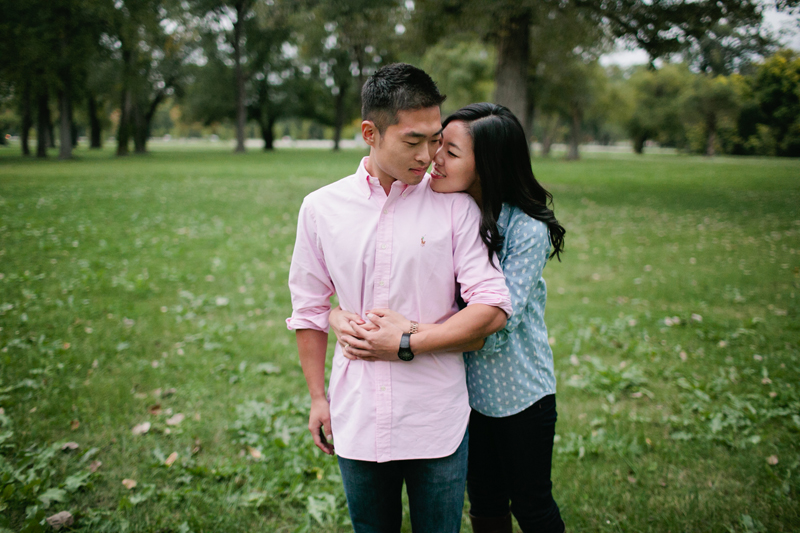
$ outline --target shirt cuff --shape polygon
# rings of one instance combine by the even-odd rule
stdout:
[[[477,355],[484,356],[489,356],[498,352],[508,342],[508,334],[504,328],[486,338],[484,345],[481,349],[475,352]]]
[[[508,318],[510,318],[513,311],[510,299],[499,294],[491,294],[483,293],[474,295],[467,303],[467,306],[475,304],[481,304],[499,308],[504,311]]]
[[[321,331],[325,333],[329,331],[328,313],[325,314],[308,317],[293,316],[286,319],[287,330],[298,330],[309,329]]]

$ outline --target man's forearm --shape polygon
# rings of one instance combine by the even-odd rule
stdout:
[[[328,334],[325,332],[310,329],[296,330],[296,337],[299,357],[308,388],[312,399],[325,398],[325,362],[327,346]]]
[[[411,349],[414,354],[443,351],[465,351],[476,349],[484,338],[504,328],[507,316],[501,308],[480,304],[474,304],[463,309],[439,325],[423,325],[418,333],[411,335]]]

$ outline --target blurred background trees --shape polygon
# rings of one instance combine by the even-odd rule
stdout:
[[[763,28],[764,4],[755,0],[674,0],[666,2],[567,0],[228,0],[63,0],[19,2],[0,0],[0,124],[3,139],[17,137],[21,153],[47,157],[47,148],[58,146],[60,158],[69,158],[79,137],[94,149],[113,140],[118,155],[145,152],[152,136],[235,138],[235,151],[244,151],[247,138],[260,138],[263,149],[272,150],[276,138],[328,138],[337,150],[342,140],[359,135],[360,89],[367,76],[389,61],[409,61],[427,70],[448,96],[443,108],[445,114],[473,101],[496,101],[515,112],[542,155],[548,155],[555,143],[564,143],[567,158],[578,159],[580,144],[629,142],[638,154],[655,145],[706,154],[800,156],[800,58],[795,51],[779,49],[776,38]],[[601,58],[621,43],[646,51],[649,64],[625,68],[602,65]],[[772,7],[797,14],[798,1],[780,0]]]

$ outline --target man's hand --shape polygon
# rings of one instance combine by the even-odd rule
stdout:
[[[329,402],[323,397],[318,399],[312,399],[308,428],[311,433],[317,447],[328,455],[333,455],[334,449],[332,442],[331,420]]]
[[[383,360],[388,361],[399,360],[398,354],[401,338],[404,331],[390,320],[373,313],[368,313],[367,317],[377,329],[371,330],[364,326],[359,325],[351,321],[350,326],[354,330],[354,335],[345,335],[339,340],[346,345],[343,352],[350,359],[359,359],[367,361]]]

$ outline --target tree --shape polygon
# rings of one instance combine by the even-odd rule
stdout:
[[[740,120],[740,130],[745,138],[747,150],[752,153],[796,157],[800,156],[800,57],[795,51],[781,50],[759,66],[755,74],[750,80],[750,90],[754,106],[750,109],[751,126],[744,130]]]
[[[699,123],[703,138],[703,152],[710,157],[716,155],[718,142],[718,132],[724,121],[730,123],[732,128],[735,123],[741,104],[740,91],[737,87],[737,81],[741,79],[738,75],[724,76],[714,76],[704,73],[694,74],[691,85],[687,88],[684,98],[684,107],[687,114],[687,122]]]
[[[120,0],[104,12],[109,30],[101,41],[117,67],[116,84],[119,97],[120,116],[117,137],[117,156],[128,155],[131,137],[137,154],[145,152],[151,120],[159,105],[168,97],[181,89],[185,74],[186,63],[194,51],[194,31],[183,3],[176,0]]]
[[[308,14],[308,25],[301,30],[301,55],[303,60],[323,82],[325,88],[320,95],[331,104],[307,109],[313,113],[310,117],[334,128],[334,150],[338,150],[343,125],[359,113],[360,92],[365,79],[392,56],[392,47],[398,36],[397,28],[402,19],[399,2],[395,0],[321,0]]]
[[[418,0],[415,4],[415,13],[423,33],[434,39],[465,26],[478,35],[497,45],[497,66],[496,71],[497,89],[495,100],[509,108],[521,119],[528,116],[532,108],[530,101],[531,93],[521,88],[528,87],[531,71],[531,40],[532,28],[547,27],[562,18],[590,20],[601,35],[608,39],[626,39],[648,52],[652,60],[685,51],[705,36],[710,29],[723,19],[731,28],[756,28],[761,20],[761,11],[757,0],[673,0],[650,2],[635,0],[612,0],[601,2],[594,0],[500,0],[489,3],[479,0]]]
[[[627,127],[634,144],[634,152],[642,154],[647,140],[657,140],[661,145],[683,147],[686,143],[686,130],[683,120],[684,116],[682,106],[685,90],[692,84],[692,74],[684,64],[667,64],[657,71],[644,66],[636,68],[629,79],[633,89],[634,106]]]
[[[194,0],[194,11],[205,20],[206,29],[221,38],[221,42],[230,46],[232,65],[234,72],[236,143],[235,152],[245,152],[245,126],[247,118],[246,109],[246,75],[245,71],[246,51],[246,28],[247,20],[253,19],[256,15],[254,8],[257,0],[234,0],[230,1],[210,0]]]
[[[448,114],[470,103],[490,101],[495,91],[494,70],[494,48],[477,41],[456,36],[452,38],[446,38],[427,50],[420,63],[422,68],[436,81],[441,93],[448,95],[442,107],[444,114]]]

